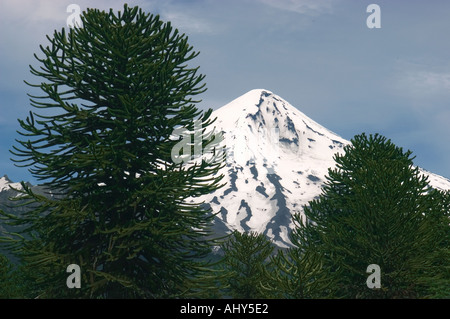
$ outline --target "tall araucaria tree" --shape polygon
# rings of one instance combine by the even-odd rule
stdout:
[[[12,151],[18,166],[27,167],[52,196],[42,196],[34,193],[24,184],[23,198],[28,198],[29,211],[19,217],[10,216],[10,223],[27,226],[22,238],[11,248],[32,271],[33,278],[38,284],[37,295],[42,298],[62,297],[101,298],[165,298],[189,296],[200,291],[209,275],[203,258],[210,250],[209,229],[213,214],[198,203],[185,200],[213,191],[221,186],[218,171],[223,164],[223,155],[211,160],[196,160],[188,165],[172,160],[172,150],[179,142],[172,133],[181,127],[191,132],[196,129],[197,143],[211,146],[214,139],[207,129],[213,122],[210,110],[203,112],[195,106],[199,101],[194,98],[205,91],[204,76],[198,73],[198,68],[189,68],[188,63],[198,55],[188,43],[188,38],[156,15],[147,14],[137,7],[130,8],[125,5],[122,12],[88,9],[80,16],[83,26],[54,32],[49,45],[40,47],[44,57],[35,56],[41,65],[31,68],[32,74],[41,78],[40,84],[28,84],[41,90],[41,96],[30,96],[34,109],[25,120],[19,120],[22,138]],[[68,289],[66,267],[75,263],[81,268],[81,288]]]

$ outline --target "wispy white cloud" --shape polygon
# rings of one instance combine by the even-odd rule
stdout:
[[[405,98],[414,104],[421,104],[425,101],[432,103],[438,99],[450,97],[450,63],[444,60],[438,59],[417,59],[413,60],[401,59],[394,64],[392,74],[390,78],[390,90],[396,95]]]
[[[254,1],[259,2],[281,10],[289,11],[301,14],[316,15],[323,13],[331,12],[332,8],[336,1],[328,0],[256,0]]]
[[[103,10],[108,10],[112,8],[115,10],[122,10],[125,1],[119,0],[97,0],[94,2],[86,0],[66,0],[62,1],[46,0],[22,0],[20,1],[2,1],[2,11],[1,13],[2,23],[17,25],[21,25],[24,27],[31,27],[34,29],[50,25],[55,27],[66,26],[66,20],[71,13],[66,10],[71,3],[78,5],[82,11],[88,8],[97,8]],[[153,3],[153,1],[137,0],[126,1],[130,6],[139,5],[143,7]]]
[[[2,1],[2,22],[14,24],[31,25],[36,23],[45,24],[49,22],[56,22],[60,20],[65,21],[67,4],[63,1],[39,0],[34,1],[30,0],[25,0],[21,1]]]
[[[209,34],[213,34],[217,32],[216,26],[209,21],[203,18],[199,17],[195,15],[191,12],[184,12],[176,8],[172,7],[173,8],[168,8],[161,12],[161,16],[165,21],[170,21],[173,26],[177,28],[183,33],[194,33]]]
[[[29,76],[28,65],[34,62],[33,53],[39,54],[39,44],[48,45],[45,35],[52,35],[54,31],[67,26],[66,22],[71,12],[67,12],[67,7],[72,3],[80,5],[81,11],[93,6],[92,1],[82,0],[66,0],[62,1],[46,0],[23,0],[17,1],[1,0],[0,21],[0,49],[2,53],[2,58],[0,61],[0,72],[2,76],[0,79],[0,87],[5,90],[23,90],[23,79]],[[123,6],[124,1],[113,0],[96,0],[94,7],[106,10],[111,7],[119,11]],[[131,7],[131,2],[138,3],[144,3],[144,0],[139,1],[129,1]]]
[[[392,88],[396,95],[402,96],[406,98],[414,100],[418,103],[422,100],[425,99],[431,102],[436,99],[442,98],[444,96],[450,96],[450,72],[442,71],[438,72],[429,70],[403,70],[403,71],[394,75],[393,84]]]
[[[424,94],[441,93],[446,92],[450,94],[450,73],[440,73],[429,71],[420,71],[418,72],[412,72],[408,74],[405,74],[404,79],[406,83],[413,89],[417,89]]]

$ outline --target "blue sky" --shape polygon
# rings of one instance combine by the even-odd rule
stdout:
[[[416,157],[415,164],[450,179],[450,1],[435,1],[288,0],[215,0],[168,1],[137,0],[128,2],[129,6],[138,5],[148,12],[159,14],[189,36],[189,42],[200,55],[193,61],[206,76],[207,90],[199,107],[216,109],[251,89],[264,88],[278,94],[317,122],[347,139],[362,132],[383,134],[405,149],[411,149]],[[108,0],[81,1],[75,0],[0,0],[0,176],[7,173],[13,181],[35,181],[26,168],[16,168],[10,160],[9,150],[18,136],[18,118],[25,118],[31,108],[26,93],[34,92],[23,83],[23,79],[36,82],[29,72],[28,64],[38,65],[32,54],[39,53],[39,44],[48,44],[45,35],[66,26],[68,4],[76,3],[83,9],[89,7],[120,10],[124,1]],[[378,4],[381,10],[381,28],[368,29],[366,22],[368,4]]]

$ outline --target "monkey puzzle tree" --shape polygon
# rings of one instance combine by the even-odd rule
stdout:
[[[274,250],[273,244],[265,235],[254,232],[244,233],[235,230],[225,242],[221,246],[224,252],[224,257],[222,263],[223,268],[226,274],[223,281],[224,291],[225,295],[235,298],[254,299],[264,297],[263,287],[267,284],[268,277],[266,276],[270,262],[269,258]]]
[[[37,195],[23,183],[22,199],[28,199],[29,211],[21,216],[9,216],[11,223],[28,227],[12,249],[32,271],[33,277],[39,284],[40,297],[131,298],[182,297],[199,290],[201,279],[207,275],[202,258],[209,252],[208,227],[212,218],[210,212],[198,204],[185,200],[210,192],[219,187],[221,177],[216,174],[223,162],[223,156],[211,161],[201,160],[187,165],[172,161],[171,151],[178,141],[172,136],[174,129],[182,127],[192,131],[195,119],[201,123],[202,130],[196,133],[205,143],[213,139],[206,129],[213,121],[210,110],[202,113],[195,105],[195,96],[205,91],[204,76],[198,73],[198,68],[191,68],[186,64],[198,55],[188,43],[186,36],[173,29],[170,23],[163,23],[158,16],[147,14],[137,7],[125,7],[117,14],[88,8],[81,16],[83,27],[53,32],[49,46],[41,47],[44,57],[35,56],[40,63],[39,68],[31,67],[31,73],[43,79],[39,84],[28,84],[41,89],[43,95],[30,97],[32,104],[41,114],[32,111],[26,120],[19,120],[22,138],[12,152],[18,165],[28,168],[52,196]],[[81,269],[81,289],[68,289],[66,284],[68,264],[78,264]]]
[[[306,218],[299,214],[294,215],[297,226],[292,235],[292,240],[295,246],[289,253],[293,264],[299,264],[304,261],[305,252],[318,255],[325,277],[317,275],[321,282],[334,284],[323,290],[334,297],[357,298],[387,298],[426,297],[441,294],[449,278],[448,274],[449,208],[448,195],[431,188],[427,179],[413,163],[410,151],[405,152],[383,136],[362,134],[354,137],[349,145],[345,147],[345,154],[335,154],[336,168],[330,169],[321,195],[306,206],[304,212]],[[378,264],[381,270],[381,288],[369,289],[366,283],[369,274],[365,273],[370,264]],[[290,267],[295,270],[299,267]]]

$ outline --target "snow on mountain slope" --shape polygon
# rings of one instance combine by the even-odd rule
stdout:
[[[350,143],[311,119],[277,95],[267,90],[257,89],[249,92],[213,112],[213,117],[218,116],[214,125],[216,129],[223,132],[227,149],[227,164],[221,171],[225,176],[223,181],[228,184],[212,194],[203,196],[199,199],[210,205],[214,213],[218,213],[215,223],[215,231],[221,234],[234,230],[245,231],[256,231],[265,234],[281,247],[290,247],[288,235],[293,224],[291,217],[293,213],[302,211],[302,207],[321,193],[321,188],[330,167],[334,167],[333,155],[338,152],[343,152],[343,147]],[[425,175],[429,173],[431,186],[441,189],[450,189],[450,181],[437,175],[424,171]]]
[[[7,175],[4,175],[4,176],[0,178],[0,192],[11,189],[10,186],[16,189],[22,189],[22,187],[20,183],[14,183],[9,179]]]
[[[428,176],[429,184],[434,188],[442,191],[449,190],[450,190],[450,179],[448,179],[442,176],[433,173],[421,168],[419,168],[422,174],[426,175]]]

